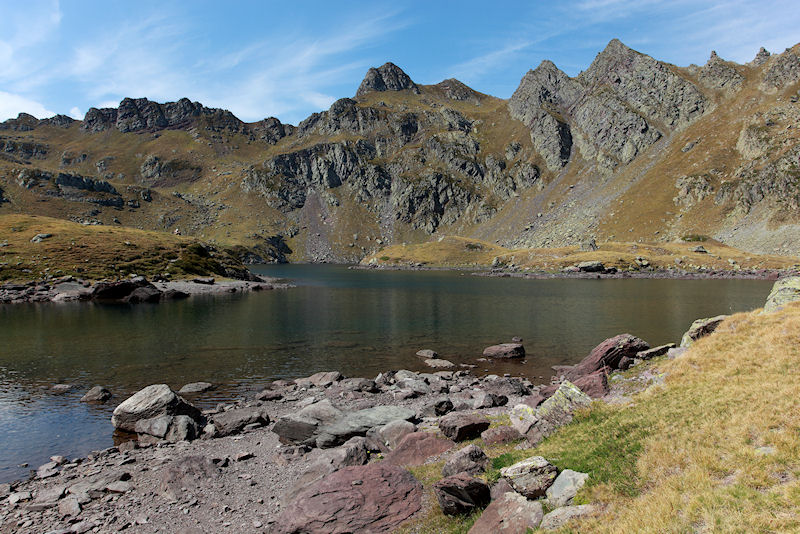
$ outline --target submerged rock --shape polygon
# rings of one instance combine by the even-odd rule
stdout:
[[[82,402],[90,402],[103,403],[112,398],[112,393],[107,389],[103,387],[98,385],[93,387],[85,394],[84,394],[80,400]]]
[[[490,346],[484,349],[483,354],[485,358],[503,359],[508,358],[525,358],[525,351],[523,345],[520,343],[504,343],[502,344]]]

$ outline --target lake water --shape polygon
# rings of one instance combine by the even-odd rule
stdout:
[[[255,268],[259,273],[295,280],[296,288],[248,294],[199,297],[164,304],[102,305],[87,303],[55,303],[0,306],[0,482],[27,476],[29,469],[18,466],[27,462],[33,469],[53,455],[78,456],[114,444],[109,414],[115,405],[140,388],[153,383],[167,383],[176,390],[186,383],[203,380],[221,385],[197,404],[206,406],[252,394],[272,379],[305,376],[318,371],[338,370],[348,376],[372,377],[384,370],[406,368],[422,371],[424,364],[413,355],[421,348],[431,348],[450,361],[477,365],[475,373],[511,373],[548,381],[551,365],[575,363],[605,338],[628,331],[654,345],[678,340],[693,319],[761,307],[773,283],[753,280],[594,280],[489,278],[449,271],[367,271],[327,265],[281,265]],[[492,363],[479,361],[483,347],[515,337],[523,336],[528,357],[524,362]],[[84,392],[95,383],[109,388],[116,397],[102,408],[77,402]],[[58,396],[48,389],[55,383],[77,383],[75,390]]]

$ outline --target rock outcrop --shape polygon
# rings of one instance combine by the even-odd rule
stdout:
[[[403,70],[391,62],[388,62],[377,68],[370,68],[361,83],[356,93],[356,97],[360,97],[370,92],[411,90],[414,93],[419,94],[419,88]]]

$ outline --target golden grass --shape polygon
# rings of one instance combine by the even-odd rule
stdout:
[[[558,271],[566,267],[585,261],[595,260],[603,262],[607,267],[615,267],[621,270],[638,269],[637,258],[643,258],[655,269],[679,268],[689,270],[704,268],[720,270],[753,269],[786,269],[800,265],[800,258],[791,256],[763,255],[748,253],[715,241],[664,243],[653,244],[609,242],[601,243],[597,251],[582,251],[577,247],[538,249],[509,249],[483,241],[454,236],[448,236],[440,240],[418,244],[390,246],[366,257],[361,263],[376,263],[380,265],[409,265],[419,263],[429,266],[456,267],[490,267],[495,257],[502,265],[518,267],[523,270],[544,271]],[[691,252],[699,244],[707,250],[707,254]]]
[[[83,225],[69,221],[41,216],[8,214],[0,216],[0,243],[8,243],[0,248],[0,281],[40,279],[48,275],[53,276],[73,275],[89,279],[98,279],[136,274],[149,276],[167,272],[177,277],[201,274],[213,274],[220,265],[241,266],[240,262],[225,251],[219,251],[213,259],[198,255],[194,239],[158,232],[119,227]],[[53,235],[38,243],[31,243],[31,238],[40,233]]]

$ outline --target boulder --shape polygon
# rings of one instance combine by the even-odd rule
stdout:
[[[605,396],[610,391],[606,373],[603,369],[594,373],[577,378],[574,383],[582,392],[592,398],[600,398]]]
[[[162,292],[154,286],[145,286],[136,288],[132,292],[122,299],[123,301],[131,304],[144,303],[156,303],[160,301],[162,297]]]
[[[497,395],[512,396],[522,396],[530,394],[530,390],[528,386],[522,379],[515,377],[498,377],[484,377],[480,386],[481,391]]]
[[[340,447],[324,450],[316,449],[311,454],[311,463],[307,469],[286,493],[285,498],[287,502],[311,484],[328,474],[349,466],[365,465],[368,461],[370,449],[366,438],[360,437],[353,437]]]
[[[405,436],[392,451],[385,456],[384,462],[394,465],[401,466],[415,466],[424,464],[428,458],[439,455],[449,450],[455,446],[454,442],[448,439],[441,438],[430,432],[422,432],[418,431]]]
[[[485,444],[490,445],[510,443],[522,439],[523,437],[516,429],[510,426],[500,426],[498,427],[490,428],[481,433],[481,438]]]
[[[422,485],[405,469],[382,462],[359,466],[346,467],[328,475],[299,493],[285,505],[276,522],[274,532],[281,534],[322,533],[341,534],[355,532],[368,532],[379,533],[390,532],[421,509],[422,503]]]
[[[138,420],[135,425],[135,431],[140,437],[140,441],[148,442],[158,440],[147,439],[147,437],[162,439],[170,442],[187,441],[192,440],[198,437],[200,433],[199,427],[196,421],[190,417],[185,415],[172,416],[170,415],[162,415],[153,418]]]
[[[794,276],[781,279],[775,282],[767,298],[764,308],[764,312],[769,313],[777,310],[787,303],[800,300],[800,276]]]
[[[501,469],[501,475],[507,479],[515,491],[530,499],[535,499],[544,496],[547,490],[553,483],[557,476],[557,468],[541,456],[535,456]]]
[[[454,405],[452,401],[448,398],[440,398],[442,399],[437,399],[426,404],[419,410],[418,415],[419,418],[428,417],[439,417],[453,411]]]
[[[548,501],[552,507],[561,507],[570,504],[577,493],[585,484],[589,474],[574,471],[569,469],[564,469],[558,476],[551,486],[547,489],[546,494]]]
[[[423,349],[416,352],[416,356],[421,359],[425,360],[432,359],[438,359],[439,356],[438,353],[430,349]]]
[[[343,378],[341,374],[337,371],[332,371],[328,372],[322,372],[316,373],[306,378],[301,378],[294,380],[298,387],[307,387],[311,385],[319,387],[327,387]]]
[[[269,423],[269,416],[256,408],[243,408],[239,409],[235,409],[216,414],[211,418],[216,430],[217,437],[223,437],[241,432],[247,426],[253,424],[264,426]]]
[[[186,384],[182,387],[180,389],[178,393],[181,394],[194,394],[206,392],[215,389],[215,387],[212,383],[206,382],[197,382]]]
[[[137,277],[130,279],[111,282],[99,282],[94,284],[91,289],[90,298],[93,300],[105,301],[114,300],[123,300],[134,292],[137,288],[148,288],[157,289],[143,277]]]
[[[398,406],[376,406],[371,408],[346,413],[340,418],[319,427],[315,442],[318,448],[329,448],[343,443],[353,436],[365,436],[368,430],[376,426],[384,425],[397,420],[414,420],[415,412],[410,409]]]
[[[693,344],[693,342],[700,338],[708,335],[715,331],[719,324],[727,318],[727,315],[720,315],[715,317],[699,319],[694,321],[687,332],[684,333],[681,340],[680,347],[687,348]]]
[[[592,399],[571,383],[565,380],[559,387],[556,393],[535,409],[525,404],[518,404],[512,410],[510,416],[512,426],[527,438],[530,444],[534,445],[551,434],[558,428],[570,422],[575,411],[590,404]]]
[[[344,390],[371,393],[377,393],[379,390],[374,380],[363,378],[347,378],[349,379],[344,379],[339,382],[339,386]]]
[[[442,475],[446,477],[461,473],[466,473],[472,475],[477,475],[484,472],[489,463],[489,459],[481,448],[473,444],[460,449],[451,455],[445,463],[442,469]]]
[[[543,519],[543,511],[541,502],[528,500],[523,496],[512,491],[505,493],[489,505],[473,525],[467,534],[524,534],[529,531],[537,529]]]
[[[504,395],[499,395],[481,391],[474,395],[473,400],[473,408],[477,409],[488,408],[499,406],[505,406],[508,402],[508,397]]]
[[[634,358],[637,353],[651,348],[646,342],[637,337],[627,334],[622,334],[611,338],[607,339],[593,349],[588,356],[572,368],[559,368],[564,370],[559,374],[568,380],[575,380],[579,377],[593,373],[607,367],[611,369],[619,369],[620,360],[624,357]]]
[[[442,417],[439,421],[438,425],[443,434],[456,442],[479,437],[481,433],[490,426],[489,420],[483,415],[472,413],[452,413]]]
[[[270,389],[265,389],[261,391],[255,396],[256,400],[265,401],[273,401],[281,399],[284,396],[280,392]]]
[[[109,390],[98,385],[93,387],[85,394],[81,397],[80,401],[82,402],[103,403],[111,399],[112,395]]]
[[[491,498],[493,501],[498,499],[502,497],[505,493],[510,492],[516,493],[506,479],[500,478],[491,488]]]
[[[317,421],[321,423],[327,423],[335,421],[343,417],[344,412],[335,407],[328,398],[323,400],[309,405],[300,410],[297,415],[303,418],[309,418]]]
[[[576,265],[577,269],[581,272],[601,272],[605,271],[605,267],[603,263],[599,261],[585,261],[579,263]]]
[[[371,429],[366,436],[375,438],[390,449],[395,449],[405,436],[416,431],[416,425],[406,420],[399,420]]]
[[[433,484],[433,491],[443,512],[448,515],[455,515],[469,513],[476,509],[484,506],[490,502],[490,489],[486,483],[465,473],[461,473],[443,478]]]
[[[319,421],[309,418],[305,418],[294,415],[284,416],[277,420],[272,429],[273,432],[278,435],[280,442],[284,444],[311,445],[315,444]]]
[[[636,358],[643,360],[647,360],[665,355],[671,349],[676,347],[676,343],[670,343],[658,346],[647,350],[641,351],[636,354]]]
[[[448,360],[442,359],[425,359],[425,364],[433,368],[450,368],[456,365]]]
[[[520,343],[505,343],[486,347],[483,352],[483,356],[486,358],[500,359],[523,358],[525,357],[525,353],[524,346]]]
[[[558,508],[545,515],[539,528],[543,530],[555,530],[559,529],[566,524],[569,520],[580,518],[595,513],[596,509],[593,505],[581,505],[577,506],[569,506]]]
[[[154,418],[165,415],[172,416],[185,415],[198,422],[202,421],[202,414],[198,409],[180,397],[165,384],[155,384],[144,388],[117,406],[113,412],[112,423],[115,428],[134,433],[137,421]]]

